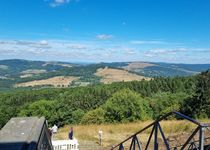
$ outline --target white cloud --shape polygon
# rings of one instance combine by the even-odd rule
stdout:
[[[193,52],[202,53],[210,53],[210,49],[208,48],[195,48],[197,49],[192,49]]]
[[[132,55],[136,54],[135,50],[130,48],[125,48],[121,49],[124,50],[124,54],[128,55]]]
[[[63,3],[68,2],[65,0],[55,0],[56,3]],[[69,0],[67,1],[69,2]]]
[[[91,40],[84,41],[80,40],[69,41],[65,40],[52,40],[47,39],[43,40],[0,40],[0,59],[9,59],[13,58],[22,59],[34,59],[52,61],[50,60],[67,61],[87,61],[98,62],[105,61],[103,62],[122,61],[167,61],[180,62],[185,61],[186,63],[189,59],[189,63],[194,57],[197,61],[197,58],[203,58],[203,61],[193,63],[209,62],[209,58],[210,48],[189,48],[179,47],[174,49],[172,48],[153,48],[155,49],[144,48],[127,43],[116,42],[112,40],[108,42],[104,42],[96,40],[91,41]]]
[[[108,40],[113,38],[113,36],[111,35],[104,34],[100,34],[96,36],[97,39],[102,40]]]
[[[57,7],[62,5],[67,4],[72,1],[76,1],[76,2],[79,0],[53,0],[50,4],[49,3],[50,7]]]
[[[41,40],[40,43],[40,45],[48,45],[48,41],[44,40]]]
[[[179,48],[175,49],[155,49],[149,50],[144,53],[145,56],[149,57],[153,57],[163,55],[175,55],[179,52],[184,52],[188,50],[189,49],[183,48]]]
[[[139,40],[134,40],[129,42],[132,44],[167,44],[167,43],[163,41],[153,40],[149,41]]]
[[[71,45],[67,46],[67,48],[74,49],[83,50],[81,49],[85,49],[89,48],[85,45],[77,44],[73,44],[75,45]]]

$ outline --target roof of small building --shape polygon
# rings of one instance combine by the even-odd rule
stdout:
[[[7,147],[11,146],[15,146],[17,150],[19,149],[23,149],[23,147],[27,146],[27,147],[32,143],[38,143],[40,137],[41,131],[42,133],[43,126],[45,123],[45,118],[43,117],[40,118],[36,117],[18,117],[16,118],[11,118],[7,123],[0,131],[0,149],[6,145],[7,145]]]

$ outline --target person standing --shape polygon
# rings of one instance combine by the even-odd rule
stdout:
[[[101,129],[98,131],[99,139],[99,145],[102,145],[102,137],[103,131]]]
[[[52,130],[53,134],[57,133],[58,128],[54,123],[54,127],[53,125]]]
[[[69,133],[69,139],[72,140],[73,140],[73,127],[71,127]]]
[[[52,141],[55,137],[56,132],[57,134],[58,129],[57,125],[53,124],[55,125],[51,128],[52,134]]]

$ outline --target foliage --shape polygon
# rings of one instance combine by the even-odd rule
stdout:
[[[81,124],[101,124],[105,122],[105,117],[104,119],[105,111],[100,107],[94,110],[92,110],[85,114],[83,118],[81,120]]]
[[[55,113],[55,109],[56,101],[51,101],[43,100],[39,100],[41,101],[37,101],[25,106],[25,108],[24,108],[20,111],[18,115],[21,116],[37,116],[42,117],[40,116],[45,116],[45,117],[52,126],[52,124],[50,123],[54,122],[54,117],[53,117],[56,112]]]
[[[145,120],[149,118],[150,117],[149,114],[151,113],[146,111],[149,110],[148,106],[138,93],[136,93],[128,89],[124,89],[117,92],[109,99],[107,101],[104,107],[105,111],[105,120],[108,122],[123,122],[139,120]]]
[[[79,109],[78,109],[72,112],[72,121],[73,119],[72,124],[79,124],[85,114],[83,110]]]
[[[210,73],[208,71],[196,76],[186,77],[166,77],[168,78],[158,77],[149,81],[141,80],[143,81],[121,82],[115,83],[108,85],[92,85],[85,87],[81,87],[57,89],[52,88],[36,90],[12,90],[8,92],[0,92],[0,129],[11,117],[36,115],[39,116],[44,115],[50,124],[56,123],[60,126],[67,124],[90,123],[99,123],[126,122],[138,120],[144,120],[152,118],[154,119],[161,115],[173,110],[179,110],[189,116],[196,117],[209,117],[210,111],[209,103],[210,97]]]
[[[198,118],[210,118],[210,70],[207,71],[202,73],[198,76],[198,81],[196,87],[196,91],[193,97],[186,100],[182,108],[182,112],[186,114],[190,114],[191,117]]]
[[[153,119],[155,119],[159,117],[161,115],[163,115],[172,111],[179,111],[181,108],[181,106],[185,99],[189,97],[188,96],[187,94],[182,92],[176,93],[172,94],[174,93],[165,92],[167,93],[158,93],[154,94],[150,99],[149,97],[150,107],[152,108],[153,114]]]

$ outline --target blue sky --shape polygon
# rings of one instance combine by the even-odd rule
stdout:
[[[2,0],[0,7],[0,59],[7,59],[18,58],[18,59],[67,61],[72,62],[76,61],[89,62],[138,61],[167,62],[180,63],[210,63],[210,0],[113,0]]]

